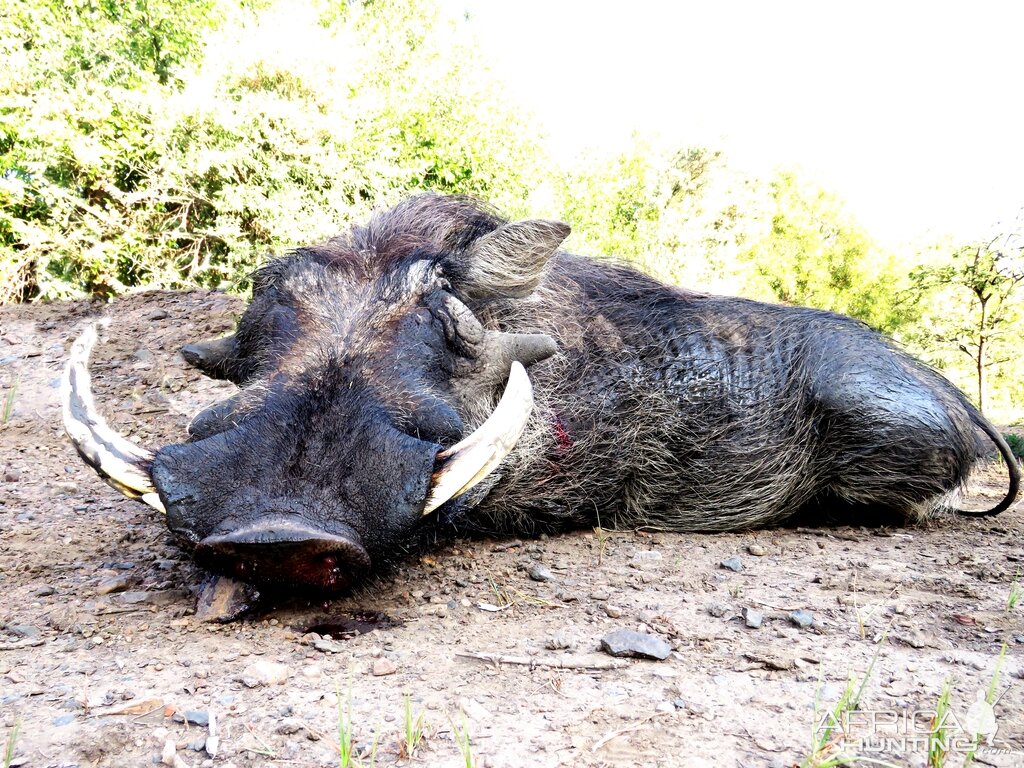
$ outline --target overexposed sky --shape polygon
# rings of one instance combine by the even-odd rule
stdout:
[[[586,147],[623,148],[634,130],[674,146],[699,144],[723,149],[741,168],[765,174],[778,166],[799,168],[806,176],[839,195],[871,233],[888,244],[944,232],[966,238],[982,235],[994,222],[1012,220],[1024,201],[1024,2],[774,2],[656,2],[568,2],[564,0],[443,0],[452,11],[467,11],[486,60],[518,101],[541,120],[557,157],[571,157]]]

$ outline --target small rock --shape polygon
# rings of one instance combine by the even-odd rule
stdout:
[[[322,674],[322,668],[318,665],[314,664],[303,667],[300,673],[304,678],[311,679],[319,679]]]
[[[162,320],[166,319],[170,317],[169,313],[163,309],[158,309],[152,312],[151,312],[145,316],[145,319],[155,321]]]
[[[102,595],[124,592],[132,585],[135,579],[131,574],[121,573],[100,582],[96,589],[96,595]]]
[[[528,574],[532,580],[540,582],[550,582],[555,580],[554,574],[546,567],[540,563],[535,562],[529,567]]]
[[[283,683],[289,676],[289,670],[286,665],[269,661],[263,658],[246,667],[243,671],[241,681],[248,687],[253,688],[263,685],[273,685]]]
[[[761,613],[754,609],[749,607],[744,607],[742,610],[742,614],[745,624],[748,628],[756,629],[761,627],[763,621],[763,617]]]
[[[565,603],[576,602],[580,597],[575,593],[567,591],[560,591],[556,593],[555,598]]]
[[[605,613],[611,618],[620,618],[622,615],[622,610],[616,606],[609,603],[605,603],[602,607]]]
[[[162,751],[161,762],[165,765],[173,767],[176,755],[176,747],[174,739],[169,739],[165,741]]]
[[[183,723],[205,727],[209,725],[209,715],[207,711],[191,710],[186,710],[183,712],[175,712],[172,719],[176,722]]]
[[[126,605],[135,605],[146,604],[160,606],[185,600],[191,594],[185,589],[167,589],[154,591],[126,591],[119,594],[115,597],[116,602]]]
[[[726,615],[729,611],[728,607],[724,604],[715,602],[717,603],[711,603],[707,605],[707,611],[712,617],[720,618]]]
[[[631,559],[631,563],[634,567],[641,566],[663,560],[663,555],[660,551],[654,550],[642,550],[634,553]]]
[[[10,468],[5,471],[4,476],[4,481],[6,482],[13,483],[18,482],[21,478],[21,474],[17,469]]]
[[[202,583],[196,607],[196,619],[209,623],[227,623],[235,620],[249,611],[259,598],[259,592],[250,585],[224,576],[212,576]]]
[[[68,481],[60,481],[53,483],[53,488],[57,493],[71,494],[75,493],[78,489],[77,483]]]
[[[560,633],[547,637],[544,644],[547,650],[567,650],[575,646],[575,641],[569,636],[565,634]]]
[[[813,623],[813,616],[811,613],[801,609],[793,612],[789,614],[790,621],[795,625],[801,628],[805,628],[810,627]]]
[[[275,728],[275,733],[282,735],[293,735],[301,732],[305,729],[305,725],[299,720],[295,718],[286,718]]]
[[[753,543],[747,546],[747,551],[751,556],[760,557],[765,555],[766,551],[764,547],[757,543]]]
[[[19,637],[30,639],[36,638],[40,635],[40,631],[37,627],[30,625],[12,624],[8,624],[5,628],[7,632]]]
[[[44,585],[33,591],[33,595],[37,597],[41,597],[50,596],[56,593],[56,588],[51,585]]]
[[[632,656],[662,660],[668,657],[671,652],[671,646],[663,640],[655,636],[624,629],[619,629],[603,637],[601,641],[601,647],[607,653],[613,656]]]
[[[720,562],[720,567],[736,572],[742,571],[743,567],[741,559],[737,555],[729,558],[725,559]]]
[[[341,653],[344,649],[343,645],[329,638],[323,637],[313,641],[314,648],[323,652],[330,653]]]
[[[372,667],[372,674],[379,677],[394,674],[397,670],[397,666],[395,662],[385,657],[375,660]]]
[[[610,596],[609,592],[602,590],[596,590],[590,594],[590,598],[596,601],[603,601],[608,600]]]

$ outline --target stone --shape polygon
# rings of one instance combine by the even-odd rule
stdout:
[[[528,574],[532,580],[540,582],[550,582],[555,580],[555,577],[551,570],[544,566],[543,564],[535,562],[529,567]]]
[[[283,683],[289,676],[290,672],[288,667],[283,664],[261,659],[246,667],[243,671],[241,680],[246,687],[254,688],[263,685],[274,685]]]
[[[811,613],[801,609],[793,612],[789,614],[790,621],[795,625],[801,628],[809,628],[813,623],[813,616]]]
[[[375,676],[385,676],[393,674],[397,671],[397,665],[391,659],[385,658],[381,658],[374,661],[372,668],[372,674]]]
[[[601,638],[601,649],[610,655],[619,657],[630,656],[660,660],[666,659],[671,653],[671,646],[663,640],[655,636],[626,629],[618,629]]]
[[[712,617],[720,618],[726,615],[729,611],[728,606],[722,603],[715,602],[707,605],[707,611]]]
[[[259,597],[259,592],[252,586],[225,576],[214,575],[205,580],[201,585],[196,607],[196,619],[208,623],[226,623],[236,620],[252,609]]]
[[[734,572],[739,572],[743,570],[742,562],[740,558],[735,556],[725,559],[720,562],[720,567],[730,570]]]
[[[753,543],[747,546],[747,551],[751,556],[760,557],[764,556],[766,552],[765,548],[759,544]]]
[[[193,710],[186,710],[183,712],[175,712],[172,719],[176,722],[205,727],[209,726],[209,714],[207,711]]]
[[[125,573],[120,573],[100,582],[96,589],[96,595],[104,595],[123,592],[133,585],[135,579],[131,574]]]
[[[749,607],[744,607],[742,610],[742,614],[745,624],[748,628],[756,629],[761,627],[763,622],[763,617],[761,613],[754,609]]]

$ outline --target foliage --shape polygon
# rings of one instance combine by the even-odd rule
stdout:
[[[876,328],[891,333],[901,328],[909,319],[906,306],[900,304],[898,290],[899,268],[893,256],[880,250],[844,210],[836,198],[822,190],[801,182],[793,173],[780,173],[770,183],[772,208],[770,231],[751,246],[740,258],[750,266],[748,273],[754,276],[745,293],[791,304],[821,308],[853,316]]]
[[[211,0],[143,0],[124,6],[71,5],[63,15],[45,0],[33,0],[26,12],[5,17],[6,31],[21,35],[0,50],[0,65],[17,74],[0,86],[0,253],[1,301],[86,294],[108,296],[140,284],[215,286],[244,277],[267,253],[325,237],[412,190],[428,188],[483,197],[516,213],[535,183],[542,158],[523,119],[481,73],[474,49],[428,0],[351,3],[332,12],[282,2],[254,13],[216,8]]]
[[[1024,330],[1024,313],[1020,310],[1024,281],[1024,222],[1019,222],[996,236],[950,249],[930,262],[911,271],[912,299],[922,307],[922,318],[911,334],[912,341],[931,362],[954,373],[964,385],[970,382],[975,400],[982,409],[989,405],[988,391],[991,378],[1010,377]]]
[[[1024,462],[1024,436],[1014,433],[1003,433],[1003,436],[1014,457],[1019,461]]]

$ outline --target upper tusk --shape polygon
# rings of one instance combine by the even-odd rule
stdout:
[[[433,475],[433,480],[423,513],[428,514],[449,500],[466,492],[494,470],[512,450],[523,433],[533,408],[532,386],[523,364],[512,362],[507,385],[499,403],[482,425],[466,438],[437,456],[439,464]]]
[[[150,477],[150,466],[155,456],[152,452],[131,442],[111,429],[96,408],[91,391],[91,379],[88,369],[89,356],[97,338],[97,326],[108,321],[100,321],[89,326],[74,343],[63,375],[61,392],[64,427],[78,452],[86,463],[93,467],[108,484],[130,498],[139,499],[161,512],[166,512]]]

